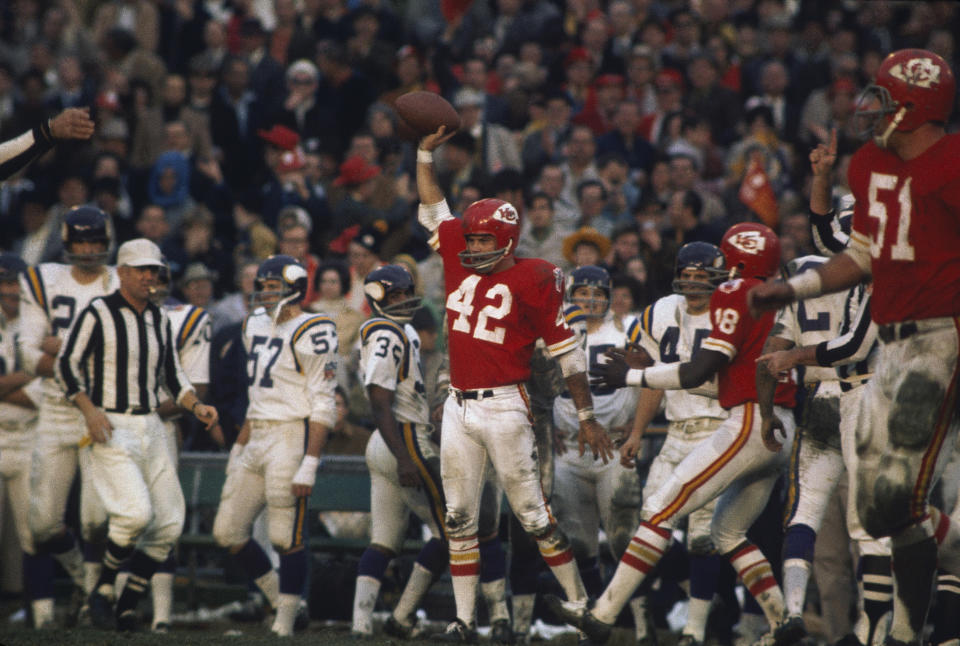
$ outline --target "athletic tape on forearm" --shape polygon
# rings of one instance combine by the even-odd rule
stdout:
[[[813,297],[819,296],[822,292],[822,280],[819,272],[815,269],[809,269],[790,278],[787,282],[793,289],[796,300],[802,300]]]
[[[642,370],[632,369],[627,372],[626,379],[627,385],[636,386],[642,386],[648,388],[666,390],[675,390],[682,389],[679,372],[680,363],[672,363],[647,368]]]
[[[582,372],[586,372],[587,366],[586,353],[579,346],[574,349],[558,357],[557,360],[560,366],[563,377],[567,378],[571,376]]]
[[[439,227],[440,223],[453,217],[446,200],[441,201],[433,204],[426,204],[420,203],[418,209],[418,220],[428,231],[433,232]]]

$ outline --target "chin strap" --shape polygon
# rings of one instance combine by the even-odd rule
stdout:
[[[882,148],[886,148],[889,138],[899,125],[906,115],[907,107],[901,107],[897,112],[881,135],[874,137],[874,140],[877,145]]]

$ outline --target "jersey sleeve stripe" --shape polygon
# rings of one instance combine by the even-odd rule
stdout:
[[[586,314],[580,306],[572,305],[565,310],[565,319],[568,325],[574,323],[582,321],[586,319]]]
[[[652,321],[654,304],[650,304],[652,305],[647,306],[642,314],[641,319],[641,324],[642,328],[648,335],[652,336]]]
[[[301,324],[294,333],[291,338],[290,343],[291,354],[294,360],[295,367],[299,374],[303,374],[303,370],[296,353],[295,347],[300,338],[308,331],[319,325],[326,323],[334,325],[334,322],[329,317],[323,316],[316,316],[308,319]]]
[[[399,325],[386,319],[369,319],[362,327],[360,333],[362,341],[366,342],[369,336],[375,332],[382,330],[387,330],[398,336],[405,349],[408,344],[408,340],[404,331]]]
[[[578,341],[576,335],[571,335],[570,337],[547,347],[548,351],[552,357],[556,357],[573,350],[578,346]]]
[[[731,343],[712,337],[710,337],[703,342],[702,347],[709,350],[720,352],[732,359],[736,356],[737,350]]]
[[[27,270],[27,283],[29,286],[33,297],[37,304],[46,312],[47,310],[45,291],[41,275],[36,267],[29,267]]]
[[[360,334],[362,343],[366,343],[368,338],[374,333],[381,330],[385,330],[390,332],[398,337],[403,348],[403,361],[400,376],[401,381],[405,379],[409,376],[410,364],[410,356],[409,341],[402,327],[392,321],[386,319],[381,318],[377,319],[370,319],[361,327]]]
[[[434,251],[438,250],[440,245],[438,230],[433,233],[428,240],[428,244]]]
[[[178,335],[177,342],[177,349],[180,350],[185,346],[187,341],[199,325],[200,320],[206,315],[205,309],[193,306],[192,310],[185,320]]]
[[[306,331],[318,324],[325,323],[335,324],[329,317],[323,316],[315,316],[317,317],[312,317],[301,324],[294,333],[292,339],[292,344],[296,344]]]

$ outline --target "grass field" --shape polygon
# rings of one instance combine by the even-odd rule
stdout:
[[[352,638],[347,624],[326,625],[315,620],[306,631],[291,638],[281,639],[270,633],[268,624],[240,624],[220,619],[204,622],[180,623],[175,621],[173,629],[168,634],[153,634],[148,631],[123,634],[91,628],[58,629],[39,631],[29,629],[21,622],[12,624],[7,618],[19,608],[17,602],[2,602],[0,606],[0,646],[238,646],[283,645],[364,646],[426,646],[437,643],[427,637],[402,641],[382,635],[369,639],[359,640]],[[628,646],[634,643],[633,629],[617,629],[609,643],[613,646]],[[538,643],[553,646],[574,646],[577,642],[575,633],[569,632]],[[671,646],[676,639],[665,632],[660,639],[661,646]],[[431,627],[442,630],[443,622],[432,622]],[[479,643],[489,643],[482,635]]]

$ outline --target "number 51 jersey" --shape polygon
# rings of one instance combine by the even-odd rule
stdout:
[[[246,418],[282,422],[309,419],[331,428],[336,422],[335,398],[338,343],[335,324],[329,317],[310,313],[303,313],[275,326],[271,316],[259,308],[244,321],[242,337],[247,354],[247,369],[249,402]]]
[[[436,238],[437,249],[443,259],[444,269],[451,386],[462,390],[488,388],[525,382],[530,377],[530,363],[537,339],[542,337],[550,355],[556,357],[577,347],[577,339],[565,321],[562,308],[564,282],[562,270],[541,259],[517,258],[516,264],[508,269],[492,274],[480,274],[462,267],[457,253],[465,249],[461,220],[449,219],[440,224]]]
[[[72,275],[72,265],[57,263],[43,263],[28,269],[20,278],[21,300],[19,323],[20,336],[19,343],[25,370],[35,373],[38,362],[44,354],[41,345],[46,336],[56,336],[64,343],[76,316],[95,298],[112,293],[119,288],[119,281],[114,267],[106,267],[102,276],[87,284],[79,283]],[[63,399],[64,403],[71,406],[63,397],[63,390],[54,378],[45,378],[44,383],[44,393],[46,397]]]

